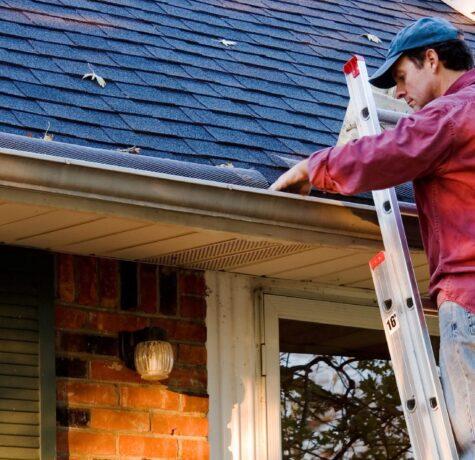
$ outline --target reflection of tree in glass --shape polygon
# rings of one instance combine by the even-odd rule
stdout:
[[[280,359],[281,375],[281,400],[282,444],[283,458],[295,460],[318,459],[412,459],[409,439],[392,368],[388,360],[363,360],[339,356],[309,355],[281,353]]]

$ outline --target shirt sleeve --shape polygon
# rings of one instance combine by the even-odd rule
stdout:
[[[445,107],[439,105],[429,106],[409,116],[400,119],[395,128],[374,136],[365,136],[341,146],[328,148],[314,153],[309,157],[308,168],[310,182],[318,189],[346,195],[350,195],[372,190],[385,189],[412,180],[429,175],[437,169],[451,153],[454,135],[453,125]]]

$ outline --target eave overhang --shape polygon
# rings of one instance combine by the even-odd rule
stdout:
[[[2,148],[0,152],[0,199],[118,216],[126,218],[160,222],[209,230],[242,234],[251,237],[266,238],[310,244],[321,243],[343,245],[354,248],[380,247],[380,234],[373,206],[314,197],[307,197],[240,186],[137,170]],[[417,219],[412,205],[405,205],[403,209],[409,229],[413,229]],[[411,235],[412,244],[418,247],[418,240]]]

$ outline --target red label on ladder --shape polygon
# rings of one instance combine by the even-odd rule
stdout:
[[[384,251],[382,251],[377,254],[371,259],[370,258],[369,264],[372,270],[373,270],[383,262],[384,262],[385,258],[385,254]]]

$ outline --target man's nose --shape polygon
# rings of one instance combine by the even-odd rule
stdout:
[[[396,98],[399,99],[403,98],[406,94],[406,93],[405,89],[398,86],[397,85],[396,92]]]

